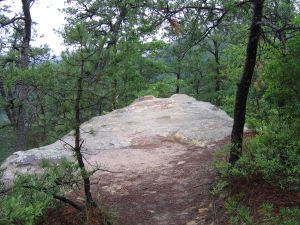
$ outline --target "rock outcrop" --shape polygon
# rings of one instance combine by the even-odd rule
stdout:
[[[232,119],[224,112],[210,103],[197,101],[193,98],[186,95],[177,94],[169,98],[157,98],[150,96],[143,97],[135,101],[127,107],[112,112],[106,115],[95,117],[81,125],[82,137],[84,141],[84,153],[86,157],[95,163],[101,163],[96,156],[100,153],[108,150],[115,151],[126,151],[129,149],[137,149],[141,146],[152,148],[159,144],[163,138],[169,138],[184,143],[189,143],[201,147],[206,146],[229,135],[232,127]],[[72,151],[68,148],[68,144],[73,144],[72,131],[60,140],[50,145],[39,148],[23,151],[16,152],[6,159],[0,168],[5,169],[4,174],[4,178],[6,182],[12,182],[15,172],[26,173],[37,173],[41,171],[38,165],[42,159],[46,159],[55,162],[64,157],[70,160],[73,160]],[[118,158],[118,152],[114,156]]]

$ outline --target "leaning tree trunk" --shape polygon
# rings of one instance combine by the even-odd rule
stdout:
[[[16,150],[26,150],[26,126],[25,119],[26,113],[24,103],[27,97],[28,93],[27,87],[21,79],[16,82],[16,93],[18,97],[19,103],[17,114],[18,115],[17,120],[15,125],[16,133]],[[21,60],[20,61],[20,69],[28,69],[29,63],[29,51],[31,38],[31,34],[32,22],[30,10],[30,5],[32,1],[28,0],[22,0],[22,8],[24,16],[24,28],[21,48],[20,53]]]
[[[235,103],[233,128],[232,130],[231,137],[232,149],[231,147],[229,162],[234,166],[236,162],[240,157],[242,153],[243,133],[245,121],[246,109],[247,99],[251,82],[253,75],[255,66],[258,47],[261,30],[261,24],[263,9],[264,0],[254,0],[253,3],[254,10],[253,13],[253,17],[248,41],[246,58],[243,73],[237,88]]]

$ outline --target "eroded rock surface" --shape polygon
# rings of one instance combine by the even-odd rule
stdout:
[[[113,170],[117,170],[130,165],[143,165],[146,169],[153,164],[159,165],[162,160],[169,158],[168,151],[172,151],[175,155],[180,153],[173,149],[163,148],[163,155],[147,153],[148,155],[145,160],[145,155],[140,155],[142,149],[154,149],[162,146],[162,140],[175,140],[180,143],[188,143],[202,147],[206,146],[229,135],[232,127],[232,120],[226,113],[209,103],[197,101],[193,98],[186,95],[180,95],[176,94],[169,98],[157,98],[149,96],[138,99],[130,105],[122,109],[116,110],[106,115],[95,117],[81,125],[82,137],[87,158],[92,161]],[[72,131],[60,140],[50,145],[39,148],[21,152],[16,152],[5,160],[1,167],[5,169],[4,175],[4,179],[8,182],[12,181],[15,173],[40,172],[38,164],[42,159],[47,159],[54,162],[64,157],[71,160],[73,155],[66,143],[73,145]],[[106,157],[111,157],[116,160],[107,160]],[[116,151],[108,153],[107,150]]]

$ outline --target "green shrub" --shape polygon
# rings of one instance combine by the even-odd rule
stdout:
[[[78,170],[73,163],[63,160],[58,164],[53,165],[44,160],[41,164],[45,171],[43,174],[39,175],[36,174],[32,175],[17,175],[14,186],[2,195],[0,195],[0,225],[33,225],[42,216],[46,209],[52,208],[55,204],[55,201],[53,197],[54,194],[59,195],[71,189],[73,184],[74,184],[78,181],[76,174]]]
[[[226,210],[230,217],[230,225],[238,225],[242,224],[249,225],[256,225],[260,224],[267,225],[299,225],[300,217],[300,208],[281,208],[279,212],[275,216],[274,213],[273,205],[269,203],[265,203],[261,205],[259,212],[262,214],[260,220],[255,216],[251,215],[250,209],[242,204],[239,199],[228,198],[225,205]]]
[[[184,86],[185,86],[185,82],[182,80],[178,81],[175,79],[171,77],[166,77],[166,78],[159,80],[154,83],[149,85],[147,89],[143,90],[140,92],[138,94],[139,97],[149,95],[153,95],[153,96],[162,98],[171,96],[175,91],[177,82],[181,87]]]
[[[42,215],[44,211],[52,205],[52,200],[49,196],[44,193],[31,190],[22,190],[19,188],[15,188],[10,194],[5,196],[1,197],[1,201],[0,205],[1,209],[1,215],[0,224],[7,225],[33,225],[37,220]]]
[[[263,179],[272,184],[281,186],[283,188],[287,188],[300,189],[300,141],[298,136],[300,127],[296,120],[293,124],[282,122],[282,124],[276,123],[271,124],[259,135],[245,144],[244,150],[244,154],[238,163],[237,167],[246,175],[260,175]]]
[[[231,198],[229,198],[226,203],[225,206],[226,210],[230,217],[230,224],[233,225],[245,224],[248,225],[253,225],[255,224],[252,217],[251,216],[248,208],[244,206],[239,205],[238,202]]]
[[[288,189],[296,190],[300,190],[300,142],[298,134],[300,133],[300,122],[295,120],[291,123],[282,121],[282,123],[276,122],[267,125],[261,133],[254,138],[246,140],[243,147],[243,153],[242,157],[238,161],[234,168],[228,162],[219,162],[215,163],[215,168],[223,178],[237,179],[242,178],[249,178],[253,177],[260,178],[273,185]],[[224,155],[229,153],[230,145],[223,151]]]

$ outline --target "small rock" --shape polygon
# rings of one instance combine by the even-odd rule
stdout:
[[[76,200],[80,202],[85,202],[85,199],[82,197],[77,197]]]
[[[207,213],[208,209],[209,208],[199,208],[198,211],[198,213],[203,214],[203,213]]]
[[[197,222],[195,221],[191,221],[186,224],[187,225],[197,225]]]
[[[177,163],[177,165],[181,165],[187,163],[185,161],[181,161]]]
[[[216,146],[217,145],[213,143],[206,146],[208,147],[209,148]]]

